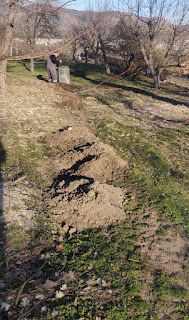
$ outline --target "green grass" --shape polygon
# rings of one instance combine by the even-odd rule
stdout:
[[[61,316],[60,319],[92,319],[96,317],[104,317],[110,320],[141,319],[159,319],[160,312],[166,312],[166,300],[177,298],[183,299],[183,303],[180,303],[180,310],[177,305],[174,309],[175,319],[187,319],[187,306],[188,292],[184,289],[174,285],[174,276],[171,277],[167,276],[161,271],[153,270],[146,260],[141,257],[138,251],[137,241],[138,235],[132,224],[128,221],[117,226],[111,226],[107,228],[90,229],[78,234],[71,238],[64,238],[62,244],[64,248],[57,252],[50,250],[48,259],[50,266],[59,274],[63,269],[65,273],[73,272],[74,276],[67,284],[67,290],[64,297],[50,302],[49,306],[51,310],[55,310]],[[150,271],[154,278],[154,282],[147,283],[144,279]],[[142,297],[144,290],[148,292],[149,301]]]
[[[145,320],[149,318],[148,314],[150,307],[140,296],[143,285],[142,281],[136,279],[136,275],[139,269],[145,271],[145,264],[134,261],[139,258],[135,244],[136,240],[136,234],[129,223],[124,223],[116,227],[110,227],[107,229],[93,229],[85,231],[71,239],[62,241],[64,249],[52,258],[51,263],[53,262],[53,267],[58,271],[60,267],[63,267],[65,272],[76,271],[80,274],[78,283],[70,283],[69,287],[71,294],[65,297],[59,306],[57,305],[56,310],[61,310],[66,318],[62,318],[78,319],[83,316],[85,318],[90,315],[90,317],[107,315],[109,319],[127,319],[126,316],[130,319],[129,314],[132,314],[133,319],[139,319],[143,315]],[[88,287],[87,282],[91,279],[99,279],[103,280],[105,284],[93,285],[92,283]],[[89,287],[85,294],[81,294],[82,288]],[[77,296],[77,304],[73,303]]]
[[[18,223],[15,222],[15,223],[10,226],[7,231],[7,241],[11,241],[12,243],[12,248],[17,249],[21,249],[23,245],[24,238],[24,234],[20,227]]]
[[[5,161],[2,164],[2,169],[10,171],[9,172],[10,179],[14,180],[21,176],[26,175],[28,179],[39,186],[41,186],[43,182],[43,178],[40,173],[40,170],[37,170],[37,168],[40,168],[40,161],[47,157],[51,157],[56,151],[52,148],[46,145],[45,141],[41,140],[36,142],[36,140],[31,138],[24,138],[24,143],[18,135],[16,129],[12,128],[7,131],[5,141],[2,147],[2,155]],[[4,150],[4,149],[6,149],[6,154]]]
[[[47,76],[47,74],[46,61],[44,60],[35,59],[34,62],[35,62],[34,67],[34,73],[30,72],[30,62],[27,58],[26,60],[23,60],[22,63],[21,63],[17,61],[9,61],[7,69],[8,73],[15,74],[13,75],[17,75],[20,77],[29,78],[27,77],[35,76],[40,74],[43,76]]]
[[[136,207],[139,207],[145,204],[151,206],[155,209],[162,215],[169,217],[174,222],[182,224],[187,234],[189,231],[189,220],[188,213],[189,197],[188,190],[189,174],[187,166],[186,168],[185,158],[182,159],[182,155],[176,159],[179,160],[179,168],[175,167],[174,156],[172,159],[173,147],[174,144],[174,152],[179,152],[182,145],[184,145],[188,138],[188,132],[182,132],[175,134],[174,130],[169,130],[169,134],[166,140],[166,153],[162,146],[163,146],[162,139],[163,131],[156,136],[156,139],[150,137],[147,137],[146,132],[141,129],[131,127],[113,123],[101,123],[98,128],[98,133],[101,139],[111,144],[116,149],[118,154],[126,160],[129,168],[123,184],[131,189],[135,188],[139,191],[140,195],[138,198]],[[165,132],[164,140],[166,135],[166,130]]]

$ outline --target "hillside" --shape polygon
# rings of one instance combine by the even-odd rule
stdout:
[[[55,27],[58,27],[60,33],[63,38],[63,39],[68,36],[66,35],[71,33],[73,27],[78,25],[79,24],[81,26],[87,18],[87,17],[91,15],[91,11],[79,11],[71,9],[61,8],[61,9],[57,11],[58,20],[55,21]],[[34,13],[36,9],[35,5],[30,5],[26,7],[26,10],[17,10],[16,16],[15,19],[15,36],[18,37],[25,38],[25,31],[23,25],[23,19],[27,19],[26,18],[28,14],[32,14],[32,10]],[[111,11],[109,12],[103,12],[102,11],[101,16],[106,16],[111,22],[111,26],[112,28],[116,24],[119,17],[119,16],[118,12],[115,12]],[[93,12],[93,19],[96,19],[98,23],[99,21],[99,13],[97,12]],[[53,35],[49,34],[49,38],[53,37],[51,36]],[[50,8],[49,10],[54,10],[54,8]],[[46,34],[45,37],[47,36]]]
[[[108,78],[102,70],[94,70],[93,65],[75,64],[71,65],[71,85],[61,85],[55,86],[46,82],[47,74],[44,61],[40,61],[32,75],[22,64],[10,62],[8,68],[8,88],[5,94],[1,96],[1,111],[0,124],[1,128],[0,153],[1,169],[0,200],[1,208],[0,225],[1,229],[0,266],[0,320],[41,319],[93,319],[97,320],[154,319],[188,319],[189,295],[188,242],[189,230],[188,210],[189,204],[189,171],[188,166],[189,154],[188,131],[189,117],[189,81],[187,76],[179,78],[179,84],[162,83],[162,90],[155,90],[150,78],[141,77],[133,81],[126,76],[111,80],[96,89],[96,85]]]

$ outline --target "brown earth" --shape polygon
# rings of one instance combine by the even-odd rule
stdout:
[[[77,93],[78,89],[75,86],[67,84],[59,83],[56,87],[56,91],[59,96],[61,96],[62,100],[61,102],[56,102],[56,106],[63,109],[69,106],[72,110],[79,110],[83,109],[86,105],[85,104],[82,100],[82,95],[81,95]]]
[[[111,147],[103,143],[86,127],[74,126],[49,135],[43,138],[50,145],[56,146],[65,151],[58,154],[54,160],[57,174],[54,179],[52,185],[48,188],[44,194],[44,202],[46,211],[51,216],[53,220],[61,226],[65,225],[74,227],[79,231],[88,228],[104,226],[110,225],[124,220],[126,216],[123,208],[124,202],[124,193],[120,188],[107,184],[113,180],[118,180],[123,174],[126,168],[126,162],[119,158]],[[53,162],[49,161],[46,166],[51,166]]]

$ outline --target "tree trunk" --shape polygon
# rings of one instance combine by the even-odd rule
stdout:
[[[159,73],[157,73],[153,75],[154,84],[154,88],[159,89],[160,89],[160,77]]]
[[[87,49],[84,49],[85,53],[85,64],[89,65],[88,64],[88,53]]]
[[[6,74],[7,64],[7,60],[0,60],[0,89],[4,90],[5,88],[6,90]]]
[[[98,65],[98,54],[99,53],[95,52],[95,66],[97,69]]]
[[[73,53],[72,58],[75,63],[77,60],[76,56],[77,50],[75,46],[73,49]]]
[[[100,39],[101,49],[103,54],[104,64],[106,69],[106,73],[109,74],[110,74],[111,70],[110,72],[110,69],[107,58],[106,52],[102,38],[100,37],[99,41]]]
[[[34,58],[31,58],[30,61],[30,72],[34,72]]]
[[[5,89],[6,87],[6,78],[7,60],[8,55],[9,57],[10,49],[10,45],[13,32],[14,20],[16,8],[16,2],[10,2],[9,9],[8,19],[7,20],[7,24],[4,36],[4,40],[6,40],[1,43],[1,48],[0,69],[0,89]]]
[[[106,69],[106,73],[109,74],[111,73],[111,71],[108,63],[106,61],[105,65]]]

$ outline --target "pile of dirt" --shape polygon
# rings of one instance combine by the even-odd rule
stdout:
[[[114,186],[109,183],[118,179],[123,175],[126,168],[126,162],[118,157],[112,147],[101,142],[88,128],[76,126],[74,127],[69,127],[49,135],[44,138],[49,146],[53,145],[64,151],[60,152],[55,162],[59,171],[52,184],[44,191],[44,199],[45,209],[54,221],[62,227],[71,226],[80,231],[86,228],[105,226],[117,223],[125,219],[124,204],[125,195],[122,189]]]
[[[82,100],[82,97],[79,93],[78,95],[78,91],[77,87],[67,84],[61,83],[56,86],[56,92],[62,97],[62,101],[60,102],[56,102],[56,106],[60,108],[71,107],[71,109],[75,110],[79,110],[83,109],[85,105]]]

